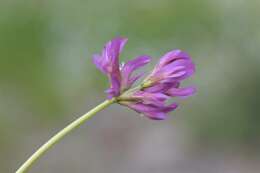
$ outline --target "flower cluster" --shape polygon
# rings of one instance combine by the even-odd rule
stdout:
[[[106,92],[109,99],[115,98],[119,104],[124,105],[146,116],[151,119],[160,120],[165,119],[168,112],[172,111],[177,108],[178,104],[174,102],[167,105],[167,101],[171,98],[176,97],[187,97],[192,95],[196,92],[194,87],[189,87],[181,88],[180,85],[181,81],[191,76],[195,71],[195,66],[188,54],[180,50],[173,50],[162,56],[158,63],[150,74],[145,78],[141,84],[136,87],[132,87],[135,81],[142,77],[141,74],[133,76],[132,73],[137,69],[149,63],[151,59],[149,56],[145,55],[140,56],[121,65],[119,63],[119,56],[128,39],[119,37],[108,42],[105,46],[101,55],[93,55],[93,61],[99,70],[108,76],[111,86]]]
[[[138,57],[133,60],[131,60],[119,66],[119,55],[127,41],[127,39],[125,38],[118,37],[108,42],[103,49],[102,53],[101,55],[97,54],[93,54],[93,61],[94,63],[100,71],[107,75],[110,81],[111,86],[110,87],[106,92],[108,94],[108,98],[111,98],[119,96],[123,92],[131,87],[135,81],[139,79],[142,75],[132,76],[133,71],[141,67],[150,62],[151,58],[150,57],[145,55],[141,56]]]

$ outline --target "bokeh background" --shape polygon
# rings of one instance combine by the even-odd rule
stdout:
[[[116,36],[128,37],[129,41],[121,57],[122,62],[141,54],[150,54],[153,58],[153,62],[147,69],[151,69],[161,55],[172,49],[179,48],[189,52],[197,66],[197,74],[186,82],[185,85],[193,84],[197,86],[199,92],[191,98],[181,102],[180,108],[170,114],[167,121],[152,121],[139,116],[134,112],[116,104],[100,113],[74,132],[53,148],[32,167],[31,172],[44,173],[80,173],[84,172],[99,173],[207,173],[257,173],[260,169],[260,46],[260,0],[254,0],[102,0],[0,0],[0,7],[0,173],[12,172],[42,144],[64,126],[105,99],[104,91],[108,86],[107,79],[94,66],[91,61],[91,54],[101,51],[105,42]]]

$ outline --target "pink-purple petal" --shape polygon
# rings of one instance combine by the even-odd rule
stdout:
[[[125,86],[128,87],[132,86],[132,85],[145,74],[142,73],[140,74],[139,74],[130,78],[127,82]]]
[[[169,105],[162,108],[164,110],[161,110],[165,113],[171,112],[171,111],[175,110],[178,106],[178,104],[177,103],[173,103]]]
[[[110,61],[114,63],[116,63],[116,65],[120,64],[118,63],[118,59],[119,55],[123,49],[123,48],[127,41],[127,38],[119,37],[117,37],[113,39],[107,43],[106,44],[103,50],[103,53],[102,54],[105,60]]]
[[[92,59],[94,64],[96,65],[96,66],[102,73],[107,74],[104,63],[104,61],[102,61],[102,57],[100,55],[96,54],[93,55],[93,59]]]
[[[165,119],[165,113],[158,110],[157,110],[158,108],[153,105],[145,104],[141,103],[137,103],[137,104],[130,105],[129,107],[136,111],[137,112],[142,114],[151,119],[157,120],[161,119]]]
[[[147,112],[145,113],[144,114],[144,115],[152,120],[164,120],[168,117],[167,116],[165,113],[161,112]]]
[[[178,105],[175,103],[172,104],[167,106],[160,106],[152,104],[136,103],[137,104],[133,104],[129,105],[129,107],[151,119],[156,120],[161,120],[165,119],[167,115],[165,114],[171,111],[176,109]]]
[[[168,94],[173,97],[187,97],[192,95],[196,93],[196,88],[194,87],[186,87],[184,88],[172,88],[167,91],[167,95]]]
[[[131,78],[132,73],[137,69],[145,65],[150,62],[151,58],[149,56],[143,55],[144,56],[140,56],[132,60],[131,60],[124,64],[121,70],[122,80],[122,88],[125,89],[130,88],[133,83],[133,81],[136,81],[141,76],[137,76],[133,78]]]
[[[173,50],[168,52],[163,56],[161,58],[158,64],[158,67],[161,67],[166,65],[177,59],[188,59],[189,57],[189,56],[186,52],[176,49],[178,50]]]

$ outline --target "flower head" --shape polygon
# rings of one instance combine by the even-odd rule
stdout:
[[[135,81],[141,77],[141,75],[133,76],[132,75],[133,71],[141,67],[150,62],[150,57],[145,55],[137,57],[136,59],[127,62],[120,67],[119,62],[119,56],[123,48],[127,41],[127,38],[117,37],[110,41],[105,45],[101,55],[99,54],[94,54],[93,57],[93,62],[99,70],[108,76],[111,85],[109,89],[106,90],[107,95],[108,93],[108,98],[116,97],[120,95],[122,91],[123,91],[131,87]]]
[[[107,74],[110,80],[111,86],[107,91],[109,98],[115,97],[118,103],[128,107],[142,114],[151,119],[160,120],[167,118],[167,113],[174,110],[179,106],[175,102],[168,104],[169,99],[177,97],[185,98],[194,94],[196,91],[195,87],[180,87],[181,81],[191,76],[195,71],[195,66],[188,54],[180,50],[173,50],[162,56],[159,62],[148,76],[144,80],[141,84],[136,87],[132,88],[133,83],[143,75],[132,76],[133,71],[141,67],[150,62],[150,57],[145,55],[129,61],[120,67],[118,59],[121,51],[127,39],[123,38],[116,38],[107,43],[103,51],[102,55],[94,55],[94,62],[99,69],[104,73]]]
[[[192,61],[190,57],[187,53],[180,50],[173,50],[163,55],[165,56],[162,56],[159,62],[151,73],[145,80],[148,84],[148,86],[160,83],[174,83],[178,82],[187,78],[193,74],[195,70],[195,66]]]

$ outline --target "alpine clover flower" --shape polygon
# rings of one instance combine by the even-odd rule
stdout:
[[[35,152],[17,169],[16,173],[25,173],[34,163],[37,160],[48,150],[65,136],[88,120],[98,112],[104,109],[113,103],[117,103],[126,106],[151,119],[158,120],[162,120],[166,118],[167,113],[177,109],[178,104],[174,102],[169,104],[169,99],[177,97],[188,97],[195,93],[195,87],[186,87],[184,88],[180,87],[181,81],[191,76],[195,71],[195,66],[188,54],[180,50],[173,50],[165,54],[159,61],[159,62],[148,76],[142,81],[140,85],[133,87],[133,83],[142,77],[143,74],[133,75],[134,71],[150,62],[151,58],[146,55],[138,56],[138,57],[123,64],[119,65],[119,56],[128,39],[120,37],[117,37],[106,44],[101,54],[97,54],[93,56],[93,61],[94,63],[100,71],[107,75],[110,81],[110,88],[106,90],[108,99],[98,105],[80,117],[75,120],[51,138]]]
[[[139,56],[123,64],[119,64],[119,56],[128,39],[125,38],[117,37],[107,43],[104,48],[101,54],[96,54],[92,57],[94,63],[100,71],[107,75],[110,81],[110,88],[106,90],[108,100],[106,100],[75,120],[51,138],[35,152],[17,169],[16,173],[25,173],[41,156],[66,135],[81,125],[97,113],[112,104],[117,103],[126,106],[151,119],[158,120],[162,120],[166,118],[167,113],[176,109],[178,105],[176,102],[169,103],[169,99],[177,97],[188,97],[195,93],[195,87],[180,87],[181,81],[191,76],[195,71],[195,66],[188,54],[180,50],[173,50],[165,54],[159,61],[159,62],[148,76],[142,81],[140,85],[133,87],[133,83],[142,77],[143,74],[133,75],[134,71],[150,62],[151,58],[146,55]]]
[[[104,48],[101,55],[95,54],[93,57],[93,61],[99,70],[108,76],[111,85],[109,89],[106,90],[109,99],[115,98],[118,104],[124,105],[151,119],[157,120],[161,120],[165,119],[168,112],[175,110],[179,106],[175,102],[168,104],[169,99],[176,97],[185,98],[194,94],[196,90],[195,87],[180,87],[181,81],[191,76],[195,71],[195,66],[187,53],[180,50],[172,50],[160,58],[159,62],[148,76],[143,81],[139,86],[132,87],[135,81],[142,77],[141,75],[132,76],[132,73],[137,69],[149,63],[151,59],[149,56],[145,55],[140,56],[123,64],[119,65],[119,56],[128,39],[125,38],[117,37],[107,43]]]

